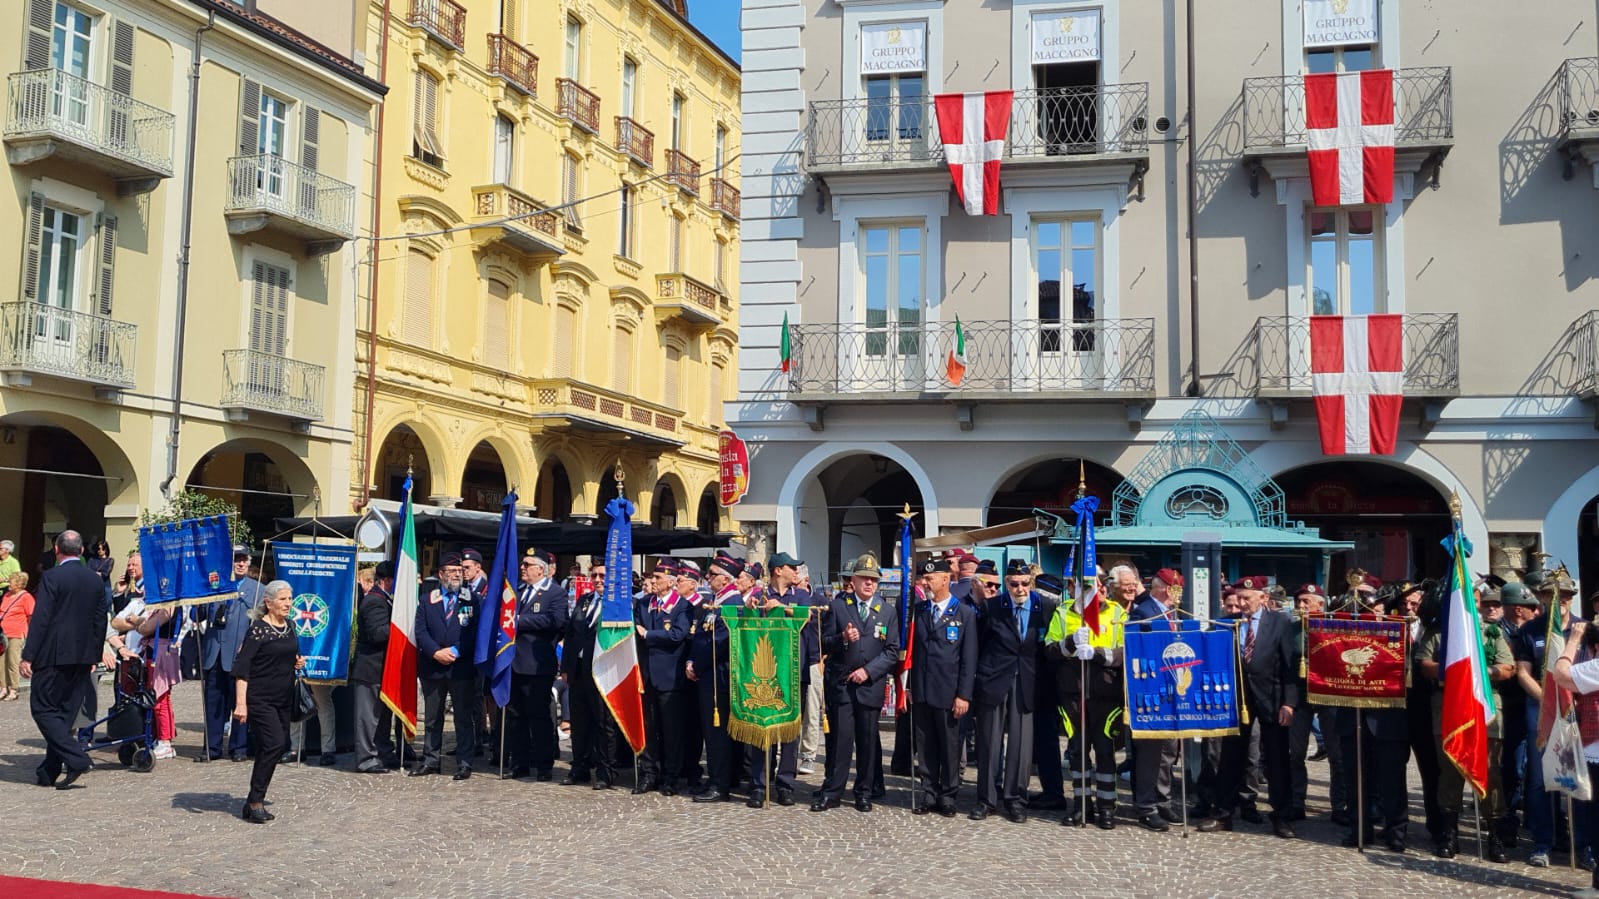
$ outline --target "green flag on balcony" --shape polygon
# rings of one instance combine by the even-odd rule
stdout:
[[[781,371],[785,373],[790,372],[792,357],[788,315],[785,311],[782,327],[780,347],[781,359]]]
[[[951,385],[957,388],[961,386],[967,369],[967,361],[963,327],[957,315],[956,321],[955,344],[948,357],[946,369],[946,376]]]

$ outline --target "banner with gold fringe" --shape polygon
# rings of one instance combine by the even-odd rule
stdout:
[[[768,612],[724,605],[721,611],[723,622],[729,630],[729,681],[730,719],[726,725],[732,739],[764,749],[796,739],[801,731],[801,633],[808,620],[805,609],[780,608]]]
[[[1409,629],[1405,619],[1367,615],[1353,616],[1346,613],[1307,616],[1303,623],[1305,672],[1308,702],[1319,705],[1358,708],[1402,707],[1407,702],[1406,676],[1409,651]]]

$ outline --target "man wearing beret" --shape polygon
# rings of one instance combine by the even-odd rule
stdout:
[[[445,706],[447,698],[453,711],[455,737],[456,780],[468,779],[476,751],[477,715],[481,710],[480,680],[472,659],[476,631],[474,595],[465,585],[461,554],[450,551],[441,559],[439,587],[429,591],[416,612],[417,672],[424,704],[424,740],[422,761],[408,772],[412,777],[440,773]]]
[[[567,593],[553,578],[554,561],[550,553],[534,550],[521,559],[516,611],[516,640],[512,669],[512,685],[507,721],[512,777],[534,776],[539,781],[550,781],[558,743],[549,705],[554,681],[560,670],[555,647],[566,631],[569,614]]]
[[[876,596],[881,572],[875,556],[868,553],[857,558],[851,567],[849,588],[831,601],[823,624],[822,645],[826,655],[824,691],[832,746],[826,758],[827,774],[820,794],[810,806],[814,813],[838,807],[849,776],[852,749],[856,767],[855,808],[862,813],[873,810],[870,794],[881,763],[877,732],[887,675],[898,665],[898,623],[894,604]]]
[[[732,582],[743,566],[732,558],[718,558],[710,566],[710,586],[714,594],[695,608],[690,626],[689,653],[685,674],[697,687],[699,724],[705,747],[706,789],[692,800],[697,803],[723,802],[729,798],[733,783],[733,744],[727,729],[730,716],[729,677],[729,632],[720,612],[725,604],[738,605],[740,595]]]
[[[1329,762],[1330,802],[1333,812],[1348,814],[1353,793],[1350,780],[1346,777],[1337,727],[1341,709],[1310,704],[1305,678],[1299,677],[1300,695],[1289,737],[1289,761],[1292,784],[1290,821],[1304,820],[1308,780],[1307,761],[1327,758]],[[1324,614],[1328,598],[1325,591],[1316,583],[1306,583],[1298,586],[1293,595],[1296,618],[1295,645],[1301,647],[1305,616]],[[1314,759],[1309,756],[1309,745],[1313,730],[1318,724],[1320,729],[1316,731],[1318,746]]]
[[[1132,745],[1134,771],[1133,788],[1135,812],[1142,827],[1157,832],[1164,832],[1180,818],[1171,808],[1172,770],[1178,756],[1178,745],[1176,739],[1134,739]],[[1162,568],[1156,571],[1150,582],[1149,589],[1134,601],[1130,614],[1131,623],[1142,622],[1152,628],[1176,629],[1178,618],[1177,608],[1184,579],[1180,573],[1170,568]]]
[[[646,746],[639,759],[639,778],[633,793],[644,793],[659,787],[664,795],[675,796],[681,787],[680,779],[684,776],[685,731],[688,723],[690,684],[685,673],[691,609],[675,588],[678,572],[675,560],[664,558],[657,562],[648,582],[647,595],[636,611],[636,630],[643,646],[640,663],[645,687],[644,707]]]
[[[1251,733],[1259,729],[1262,763],[1267,778],[1273,830],[1279,837],[1291,839],[1297,836],[1286,814],[1291,803],[1291,780],[1288,767],[1288,736],[1299,694],[1293,624],[1288,615],[1265,608],[1269,579],[1259,575],[1241,578],[1234,584],[1239,610],[1236,622],[1236,637],[1243,670],[1242,698],[1247,704],[1249,722],[1241,723],[1239,735],[1223,737],[1215,801],[1216,814],[1202,822],[1198,829],[1203,832],[1230,831],[1247,765]]]
[[[1004,581],[1005,592],[978,604],[978,659],[974,693],[978,722],[978,802],[973,817],[979,820],[989,812],[1001,808],[1009,821],[1022,824],[1026,819],[1027,785],[1031,775],[1037,666],[1047,629],[1056,607],[1032,591],[1032,569],[1024,560],[1014,559],[1008,564]],[[1054,715],[1053,707],[1044,713]]]
[[[611,750],[619,738],[612,714],[594,679],[593,666],[597,638],[603,613],[606,570],[603,560],[597,558],[590,569],[588,583],[591,589],[579,596],[569,615],[560,658],[561,677],[567,684],[570,699],[572,766],[562,785],[580,785],[592,781],[594,790],[610,789],[614,780],[615,758]]]
[[[825,706],[823,695],[820,642],[820,611],[807,613],[813,617],[802,635],[802,650],[808,660],[801,679],[804,698],[797,774],[813,774],[818,749],[831,741],[831,733],[824,736],[822,724]],[[820,591],[815,594],[801,585],[800,569],[805,563],[786,552],[779,552],[768,558],[769,582],[765,594],[790,607],[805,607],[826,606],[825,598]]]
[[[914,604],[909,632],[911,642],[908,693],[913,706],[910,717],[915,723],[916,771],[921,787],[919,798],[913,796],[912,812],[919,815],[934,811],[948,818],[956,815],[956,796],[959,785],[959,721],[967,715],[972,697],[978,657],[977,610],[952,595],[949,560],[928,560],[918,567],[918,573],[927,579],[932,592],[930,598]]]

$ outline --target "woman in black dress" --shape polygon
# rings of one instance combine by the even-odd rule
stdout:
[[[263,807],[264,798],[277,764],[284,756],[288,746],[295,671],[306,663],[298,653],[298,641],[294,628],[287,620],[292,604],[292,588],[286,581],[276,580],[266,585],[262,592],[262,601],[235,660],[236,698],[234,717],[240,724],[248,724],[255,755],[248,796],[240,816],[250,823],[264,823],[276,817]]]

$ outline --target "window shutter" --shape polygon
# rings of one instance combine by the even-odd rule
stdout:
[[[425,88],[424,83],[425,73],[418,69],[413,74],[413,140],[419,151],[427,151],[427,141],[423,117],[425,110]]]
[[[53,0],[29,0],[28,5],[27,30],[24,66],[28,70],[33,70],[49,68],[51,64],[52,20],[54,5]]]
[[[124,96],[132,96],[133,61],[134,57],[135,30],[132,24],[122,21],[116,21],[113,30],[112,53],[110,76],[110,86],[113,91]]]
[[[576,310],[563,306],[557,308],[554,335],[553,369],[551,376],[564,378],[573,376],[573,348],[576,337]]]
[[[239,143],[239,156],[255,156],[260,153],[259,138],[259,120],[261,100],[261,87],[259,83],[247,78],[242,80],[240,108]]]
[[[36,192],[30,194],[24,257],[22,294],[24,300],[39,300],[38,289],[40,271],[44,202],[44,196]]]
[[[618,392],[626,392],[630,385],[632,334],[618,326],[613,329],[613,346],[612,389]]]
[[[490,280],[484,318],[485,337],[484,342],[484,363],[502,370],[509,369],[509,318],[510,292],[508,286],[501,282]]]
[[[680,383],[681,351],[674,348],[667,348],[665,355],[665,366],[663,382],[663,404],[671,408],[680,408]]]
[[[252,294],[249,347],[253,352],[265,352],[265,312],[268,271],[264,263],[255,261],[252,268]]]
[[[520,41],[519,17],[518,0],[501,0],[501,32],[512,41]]]
[[[305,168],[311,171],[317,171],[319,159],[318,151],[320,124],[320,110],[308,106],[304,108],[302,120],[302,140],[300,164]]]
[[[288,269],[270,267],[274,277],[268,297],[270,302],[268,309],[270,352],[276,356],[287,356],[287,330],[288,300],[290,273]]]
[[[95,297],[92,304],[99,315],[109,317],[112,313],[113,304],[114,266],[116,251],[118,221],[115,215],[101,214],[97,223],[99,256],[97,274],[94,284]]]
[[[443,157],[442,149],[437,130],[437,97],[439,85],[438,79],[424,73],[425,96],[424,109],[424,128],[428,143],[429,151],[436,156]]]
[[[578,159],[566,154],[563,158],[563,203],[567,204],[565,210],[565,217],[567,225],[572,228],[581,231],[582,226],[581,219],[576,203],[579,195],[578,176]]]
[[[433,259],[419,250],[412,249],[408,255],[405,305],[402,311],[402,336],[408,344],[429,349],[432,344],[432,315]]]
[[[683,271],[681,263],[681,243],[682,219],[673,215],[669,224],[669,273],[679,273]]]

